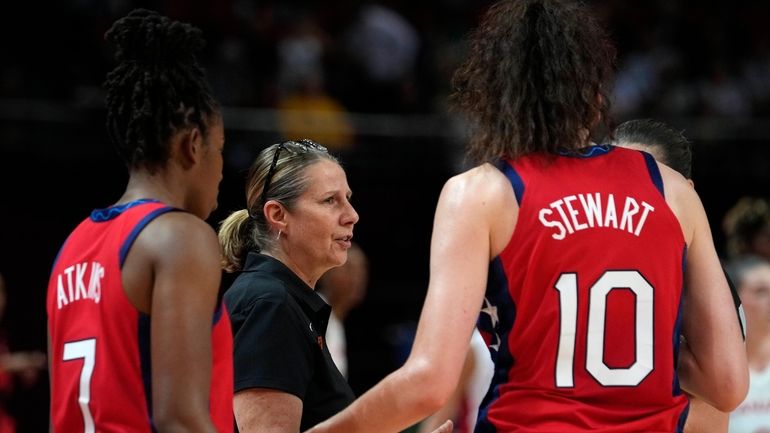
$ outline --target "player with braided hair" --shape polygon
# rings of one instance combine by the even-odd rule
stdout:
[[[105,86],[108,91],[107,100],[107,122],[108,132],[120,155],[130,167],[137,165],[159,165],[165,163],[169,155],[169,137],[179,130],[191,126],[199,128],[204,135],[218,115],[218,104],[214,99],[205,78],[203,69],[197,63],[195,53],[203,48],[204,41],[200,30],[188,24],[171,20],[151,11],[139,9],[118,21],[105,35],[106,39],[116,46],[115,57],[119,64],[107,75]]]
[[[153,11],[139,9],[116,21],[106,34],[107,41],[115,45],[117,65],[107,76],[107,126],[110,138],[128,168],[129,180],[123,195],[111,206],[93,211],[71,233],[62,246],[54,264],[48,286],[47,305],[51,378],[51,421],[54,432],[231,432],[233,428],[232,405],[232,339],[228,315],[219,297],[221,271],[218,241],[213,228],[204,221],[217,206],[218,187],[222,177],[224,136],[221,114],[195,55],[205,45],[200,30],[187,23],[173,21]]]

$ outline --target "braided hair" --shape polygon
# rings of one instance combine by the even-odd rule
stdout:
[[[609,100],[607,82],[611,76],[615,51],[605,32],[587,9],[577,1],[563,0],[502,0],[488,10],[479,28],[472,34],[470,54],[453,76],[453,108],[468,116],[475,130],[467,154],[474,163],[488,162],[503,157],[515,158],[533,152],[557,153],[561,149],[574,150],[587,144],[590,132],[602,121],[609,128]]]
[[[107,91],[107,128],[110,139],[117,149],[119,155],[129,168],[145,167],[151,170],[162,165],[169,157],[169,139],[175,133],[190,127],[197,127],[205,135],[208,121],[219,112],[219,107],[206,81],[204,72],[197,62],[195,55],[205,44],[200,30],[192,25],[172,20],[153,11],[142,9],[136,9],[114,23],[105,34],[105,39],[116,47],[115,58],[118,64],[107,76],[104,86]]]

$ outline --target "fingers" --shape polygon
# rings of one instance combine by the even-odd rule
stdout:
[[[446,420],[442,425],[432,432],[433,433],[451,433],[453,430],[453,424],[451,420]]]

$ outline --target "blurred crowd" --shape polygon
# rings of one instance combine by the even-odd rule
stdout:
[[[101,38],[109,22],[136,6],[152,7],[202,27],[210,43],[204,60],[222,105],[293,109],[310,107],[320,111],[338,112],[431,113],[443,111],[452,72],[465,51],[463,38],[490,1],[437,0],[426,2],[396,0],[362,1],[347,0],[299,1],[210,0],[206,1],[67,0],[48,5],[43,14],[36,3],[14,2],[3,15],[4,58],[0,78],[0,97],[66,98],[85,104],[101,104],[101,79],[113,63]],[[618,44],[618,67],[613,104],[618,117],[661,116],[706,116],[750,117],[770,115],[770,53],[770,3],[758,0],[736,2],[687,0],[635,2],[615,0],[594,2]],[[350,139],[349,130],[332,128],[341,144]],[[317,122],[336,121],[333,114]]]
[[[44,350],[44,315],[39,290],[55,253],[48,244],[58,244],[80,197],[56,191],[75,191],[81,177],[117,176],[95,149],[106,148],[102,139],[103,116],[95,115],[88,126],[66,127],[21,123],[3,116],[3,101],[40,100],[100,110],[105,100],[101,84],[114,62],[102,38],[109,24],[135,7],[148,7],[201,27],[208,42],[202,61],[218,98],[224,107],[275,110],[276,131],[244,140],[268,145],[279,137],[294,138],[309,136],[336,152],[367,146],[365,152],[342,155],[363,221],[355,236],[365,244],[372,263],[368,297],[348,321],[349,346],[360,350],[351,354],[350,380],[358,393],[389,370],[379,338],[362,330],[415,318],[423,297],[433,205],[441,184],[458,165],[445,162],[447,145],[447,135],[429,135],[447,125],[421,124],[405,138],[384,138],[375,134],[363,135],[355,120],[366,114],[420,116],[445,115],[452,74],[467,50],[464,37],[492,0],[374,1],[336,0],[204,0],[192,2],[181,0],[62,0],[43,5],[36,2],[9,2],[0,17],[0,162],[30,142],[41,149],[28,151],[39,156],[21,178],[0,178],[6,185],[46,173],[57,180],[41,191],[48,207],[60,211],[55,219],[40,211],[39,195],[10,188],[2,191],[8,205],[0,213],[7,219],[0,269],[8,277],[12,305],[39,305],[38,309],[10,311],[11,348]],[[763,0],[734,1],[697,0],[587,0],[599,9],[619,48],[612,106],[618,121],[633,118],[700,118],[751,121],[770,118],[770,2]],[[708,210],[717,245],[726,263],[752,254],[770,260],[770,209],[766,200],[738,195],[770,196],[765,183],[768,173],[763,142],[737,141],[706,144],[695,149],[695,178]],[[16,391],[16,413],[27,413],[27,431],[39,431],[45,421],[32,410],[44,404],[45,382],[21,403],[17,395],[28,383],[16,374],[0,392],[4,400]],[[237,144],[241,136],[228,132],[228,162],[232,163],[221,188],[220,203],[223,211],[242,198],[241,180],[233,174],[232,160],[252,160]],[[36,230],[16,230],[16,220],[23,220]],[[395,122],[369,126],[379,131],[393,129]],[[62,167],[59,152],[66,153],[70,167]],[[406,244],[412,259],[400,261]],[[0,359],[9,352],[0,338]],[[7,160],[0,168],[18,164]],[[19,257],[37,257],[21,263]],[[43,361],[36,357],[33,370]]]

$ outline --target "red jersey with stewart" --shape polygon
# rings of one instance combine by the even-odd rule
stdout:
[[[660,173],[654,159],[647,153],[610,146],[591,146],[582,153],[553,156],[533,155],[501,162],[499,167],[511,182],[519,205],[518,222],[508,246],[491,263],[487,290],[478,325],[487,342],[495,364],[495,376],[480,409],[476,432],[558,432],[649,433],[682,431],[689,402],[679,389],[676,371],[680,325],[680,308],[686,247],[679,223],[665,201]]]
[[[134,241],[144,227],[160,214],[177,210],[158,201],[140,200],[123,205],[95,211],[72,232],[60,251],[53,268],[47,294],[48,325],[51,344],[51,422],[56,433],[83,432],[153,432],[151,393],[150,348],[150,317],[136,309],[125,295],[121,275],[121,267]],[[212,341],[213,369],[210,398],[211,417],[219,432],[233,432],[232,397],[233,393],[232,366],[232,340],[229,318],[221,302],[213,317]]]

